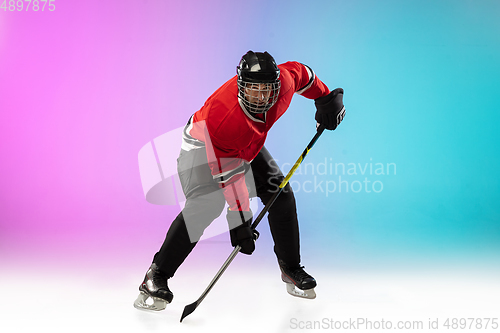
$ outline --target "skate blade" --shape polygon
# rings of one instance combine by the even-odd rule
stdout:
[[[297,297],[309,299],[314,299],[316,298],[316,294],[314,290],[314,288],[305,290],[302,290],[296,287],[294,284],[290,283],[286,283],[287,291],[290,295]]]
[[[134,303],[134,307],[141,310],[156,311],[160,311],[165,309],[168,302],[162,299],[154,297],[152,297],[143,292],[141,292],[137,298]]]

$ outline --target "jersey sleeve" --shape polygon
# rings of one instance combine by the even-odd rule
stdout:
[[[295,92],[298,94],[310,99],[315,99],[326,95],[330,92],[328,87],[317,77],[312,69],[308,66],[298,62],[288,62],[279,66],[289,71],[293,79]]]

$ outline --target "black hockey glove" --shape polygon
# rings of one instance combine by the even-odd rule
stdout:
[[[343,104],[343,88],[337,88],[329,93],[328,95],[315,99],[316,113],[315,118],[318,123],[325,126],[326,129],[331,130],[335,130],[338,125],[340,124],[344,117],[345,113],[345,108]]]
[[[251,211],[232,211],[228,210],[227,215],[227,219],[230,230],[231,245],[235,247],[235,246],[240,245],[241,247],[240,252],[249,255],[251,255],[255,249],[255,240],[258,238],[259,234],[256,230],[252,230],[250,226],[251,226],[253,215]]]

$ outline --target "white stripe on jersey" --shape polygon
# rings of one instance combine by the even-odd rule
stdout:
[[[298,91],[296,93],[300,95],[302,94],[311,87],[314,82],[315,78],[315,74],[313,70],[309,67],[306,65],[304,65],[307,71],[309,77],[309,81],[307,85]]]
[[[230,170],[214,175],[213,176],[214,180],[215,180],[219,183],[225,183],[235,176],[235,175],[242,174],[245,172],[244,163],[243,159],[238,166]]]
[[[204,148],[206,144],[202,141],[196,139],[189,134],[191,130],[193,127],[192,119],[194,115],[192,115],[183,131],[183,137],[181,145],[181,149],[187,151],[189,151],[195,149]]]

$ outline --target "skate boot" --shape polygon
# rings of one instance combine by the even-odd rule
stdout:
[[[173,298],[173,294],[169,289],[167,283],[168,278],[163,275],[155,263],[153,263],[147,272],[143,282],[139,287],[140,293],[133,305],[138,309],[158,311],[165,309],[167,304],[171,302]]]
[[[314,278],[308,274],[303,270],[304,266],[299,266],[294,268],[290,268],[283,260],[278,260],[279,264],[282,274],[281,273],[282,281],[286,283],[287,287],[287,291],[290,295],[298,297],[310,299],[314,299],[316,296],[314,289],[317,284]]]

